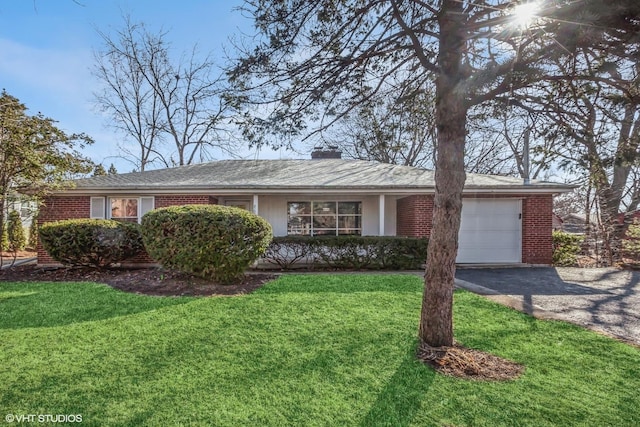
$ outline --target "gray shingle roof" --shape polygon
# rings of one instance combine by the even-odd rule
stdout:
[[[322,160],[225,160],[172,168],[112,175],[76,180],[74,191],[83,191],[87,192],[117,190],[205,190],[225,189],[252,190],[357,189],[401,189],[434,190],[434,171],[412,167],[357,160],[333,159]],[[530,185],[524,186],[522,179],[491,175],[467,174],[465,190],[506,189],[566,191],[572,188],[562,184],[532,181]]]

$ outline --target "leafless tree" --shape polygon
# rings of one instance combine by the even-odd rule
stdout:
[[[408,97],[391,92],[374,94],[365,104],[359,106],[351,113],[342,117],[338,123],[323,134],[323,140],[329,145],[338,146],[348,157],[365,160],[373,160],[385,163],[432,168],[435,162],[436,131],[435,126],[435,98],[433,84],[422,90],[414,89]]]
[[[120,144],[121,156],[133,163],[138,170],[144,170],[152,166],[169,166],[190,164],[211,158],[215,150],[232,153],[228,131],[229,109],[224,97],[224,79],[209,55],[200,60],[197,46],[175,59],[165,32],[152,33],[142,24],[134,23],[127,17],[123,28],[114,35],[101,32],[104,45],[102,50],[95,54],[96,63],[93,72],[102,83],[102,89],[95,94],[96,104],[111,117],[109,125],[120,131],[127,139],[127,143]]]
[[[522,107],[543,116],[542,136],[550,142],[543,150],[554,158],[569,172],[584,177],[583,185],[592,188],[600,217],[600,234],[603,238],[606,256],[610,263],[618,258],[622,227],[618,225],[621,212],[625,205],[633,206],[637,197],[634,169],[640,159],[640,94],[638,90],[640,79],[640,67],[626,56],[617,57],[610,51],[583,49],[569,61],[557,61],[555,65],[564,75],[569,75],[579,69],[579,73],[588,77],[582,80],[559,78],[552,78],[541,83],[536,89],[525,96],[520,96],[514,101]]]

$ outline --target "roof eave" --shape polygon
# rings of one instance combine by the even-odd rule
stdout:
[[[432,186],[323,186],[281,186],[277,187],[263,186],[186,186],[182,187],[176,186],[172,187],[162,186],[122,186],[120,187],[79,187],[51,192],[57,195],[65,194],[72,195],[112,194],[116,195],[123,194],[151,194],[155,195],[180,194],[239,194],[243,193],[250,194],[278,194],[301,193],[352,193],[356,191],[363,194],[379,194],[383,193],[406,194],[433,194],[436,189]],[[565,193],[573,190],[574,186],[556,185],[512,185],[508,186],[466,186],[463,191],[464,195],[481,194],[496,194]]]

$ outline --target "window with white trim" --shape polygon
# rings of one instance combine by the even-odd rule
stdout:
[[[129,222],[138,222],[139,214],[139,198],[110,198],[110,217],[111,219]]]
[[[154,208],[154,197],[128,197],[91,197],[91,218],[104,218],[128,222],[140,222],[143,215]]]
[[[362,203],[358,201],[297,201],[295,202],[288,202],[287,207],[288,216],[287,225],[287,235],[293,235],[313,236],[324,235],[362,235]]]

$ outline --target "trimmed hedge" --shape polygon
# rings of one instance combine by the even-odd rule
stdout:
[[[560,231],[553,231],[552,237],[553,245],[553,264],[559,266],[574,266],[577,261],[577,256],[581,250],[581,244],[584,240],[584,236]]]
[[[299,263],[309,268],[322,267],[340,269],[355,269],[392,270],[420,269],[426,260],[428,239],[387,236],[284,236],[274,238],[263,256],[263,260],[269,264],[276,265],[283,269],[292,269]]]
[[[142,234],[144,243],[149,255],[165,267],[213,279],[224,284],[230,283],[242,276],[244,272],[266,249],[272,237],[272,229],[268,222],[255,214],[239,208],[216,205],[186,205],[157,209],[144,215],[142,219]]]
[[[39,234],[43,247],[53,259],[66,265],[77,266],[89,266],[101,268],[113,265],[136,255],[142,251],[143,247],[139,224],[101,219],[74,219],[45,223],[40,227]]]

